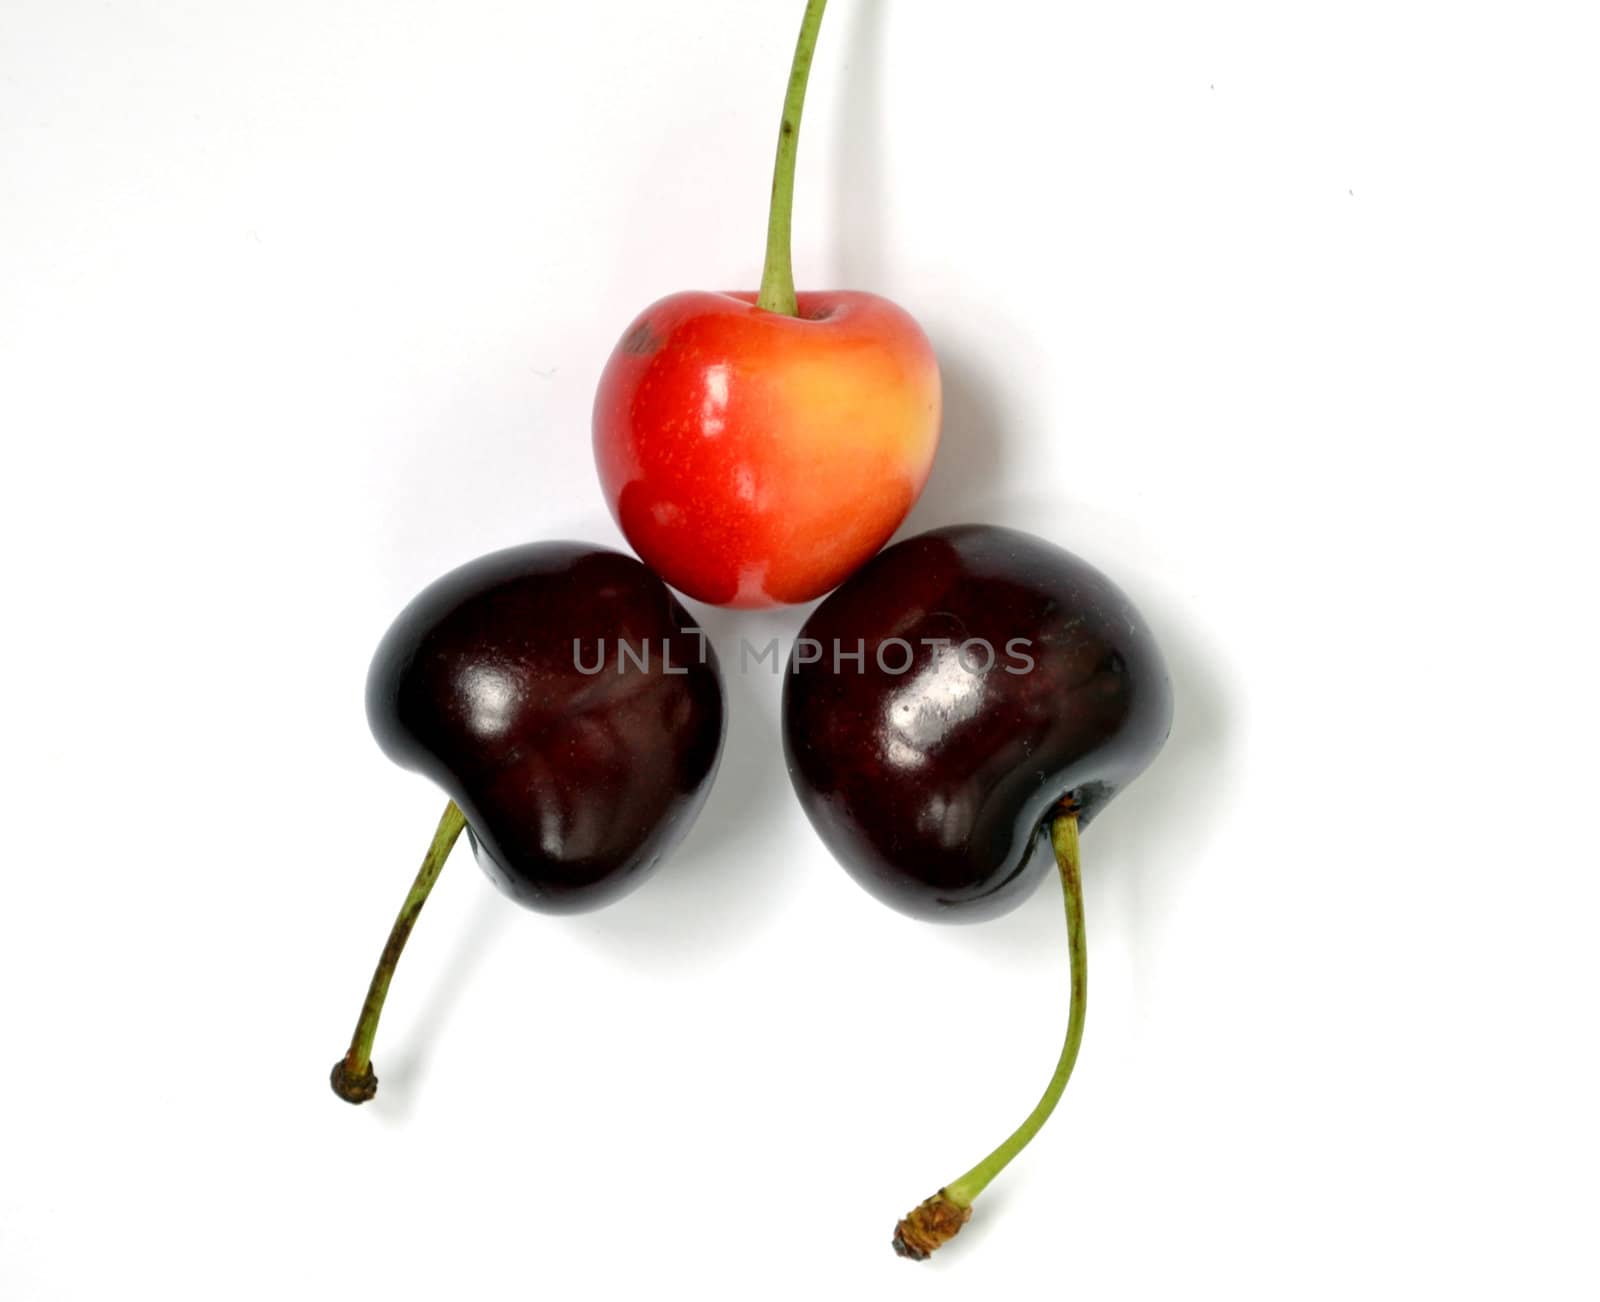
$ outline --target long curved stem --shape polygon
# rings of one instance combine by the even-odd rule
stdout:
[[[791,235],[795,171],[800,127],[808,80],[826,0],[808,0],[794,56],[781,119],[772,186],[765,262],[757,307],[795,317],[798,313],[792,263]]]
[[[355,1105],[374,1097],[378,1082],[371,1065],[371,1053],[380,1017],[396,965],[426,901],[451,850],[467,822],[454,801],[448,802],[431,844],[396,920],[380,957],[346,1055],[334,1065],[330,1078],[333,1091],[342,1099]]]
[[[1039,1102],[1012,1134],[984,1159],[910,1213],[897,1228],[893,1245],[900,1255],[922,1260],[959,1230],[970,1216],[974,1200],[1038,1133],[1061,1099],[1078,1057],[1086,1016],[1087,990],[1087,958],[1077,814],[1063,811],[1051,821],[1050,833],[1064,893],[1071,979],[1068,1026],[1056,1068]]]

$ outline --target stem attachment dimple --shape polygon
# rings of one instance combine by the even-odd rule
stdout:
[[[791,236],[795,172],[800,127],[808,80],[826,0],[808,0],[795,51],[781,119],[772,186],[765,260],[757,307],[793,317],[799,313],[793,277]]]
[[[355,1105],[372,1099],[379,1083],[371,1065],[371,1054],[380,1016],[396,965],[426,901],[453,846],[467,822],[454,801],[448,802],[431,844],[404,903],[394,923],[374,973],[347,1054],[334,1065],[329,1079],[336,1096]]]
[[[1063,889],[1068,937],[1071,980],[1068,1027],[1056,1068],[1039,1102],[1016,1130],[982,1161],[911,1212],[897,1227],[893,1245],[898,1254],[919,1261],[956,1234],[970,1217],[973,1202],[994,1177],[1033,1139],[1055,1108],[1065,1089],[1079,1053],[1086,1015],[1087,985],[1087,958],[1077,814],[1069,808],[1057,813],[1050,823],[1050,833]]]

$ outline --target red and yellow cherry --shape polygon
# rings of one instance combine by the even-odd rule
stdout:
[[[798,317],[762,309],[751,294],[688,292],[666,298],[641,314],[609,361],[600,384],[594,415],[595,451],[602,484],[620,528],[640,557],[675,588],[703,602],[746,607],[805,602],[834,588],[887,542],[919,495],[931,467],[938,432],[939,376],[932,349],[911,316],[886,299],[860,292],[800,293]]]
[[[764,274],[759,293],[684,292],[655,302],[631,323],[610,357],[599,383],[592,422],[597,468],[611,511],[632,547],[667,583],[710,604],[758,607],[812,600],[836,586],[886,543],[920,494],[931,468],[939,433],[941,381],[928,337],[905,311],[880,296],[854,291],[795,293],[790,244],[795,157],[807,78],[825,0],[808,0],[780,128]]]

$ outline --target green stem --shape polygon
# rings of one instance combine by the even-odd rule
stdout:
[[[1031,1141],[1054,1110],[1065,1089],[1077,1059],[1085,1024],[1087,993],[1087,959],[1077,817],[1069,813],[1058,815],[1051,823],[1050,833],[1063,887],[1070,960],[1071,983],[1068,1028],[1054,1074],[1035,1108],[1004,1142],[963,1176],[945,1187],[945,1195],[958,1206],[969,1207],[993,1178]]]
[[[331,1083],[335,1094],[353,1104],[365,1102],[376,1094],[377,1078],[371,1067],[371,1053],[380,1017],[396,965],[426,901],[451,850],[467,822],[454,801],[448,802],[431,844],[390,933],[373,976],[347,1054],[332,1068]]]
[[[798,314],[792,263],[791,236],[795,171],[800,126],[811,64],[827,0],[807,0],[783,108],[772,186],[765,262],[757,307],[791,316]]]

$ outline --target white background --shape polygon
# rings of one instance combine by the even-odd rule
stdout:
[[[327,1091],[382,939],[439,814],[440,794],[377,753],[362,715],[367,656],[390,618],[425,581],[489,548],[564,535],[620,544],[592,476],[587,418],[598,369],[631,314],[666,291],[756,286],[777,114],[799,1],[5,0],[0,5],[0,408],[6,866],[0,912],[0,1296],[10,1299],[1122,1297],[1592,1298],[1597,1294],[1595,438],[1600,433],[1596,31],[1591,4],[984,3],[836,0],[825,22],[803,134],[795,259],[802,286],[873,288],[917,315],[944,362],[946,443],[908,530],[975,518],[1037,530],[1109,569],[1143,606],[1172,660],[1179,710],[1168,751],[1085,837],[1092,994],[1085,1055],[1060,1112],[939,1259],[917,1268],[888,1251],[894,1219],[990,1148],[1031,1105],[1055,1058],[1065,1009],[1066,960],[1055,884],[999,922],[952,930],[909,921],[876,904],[830,861],[798,811],[780,761],[776,677],[730,675],[731,735],[713,798],[676,859],[622,904],[574,919],[518,911],[458,852],[416,932],[378,1037],[379,1100],[354,1111]],[[718,640],[792,634],[804,613],[704,612]]]

